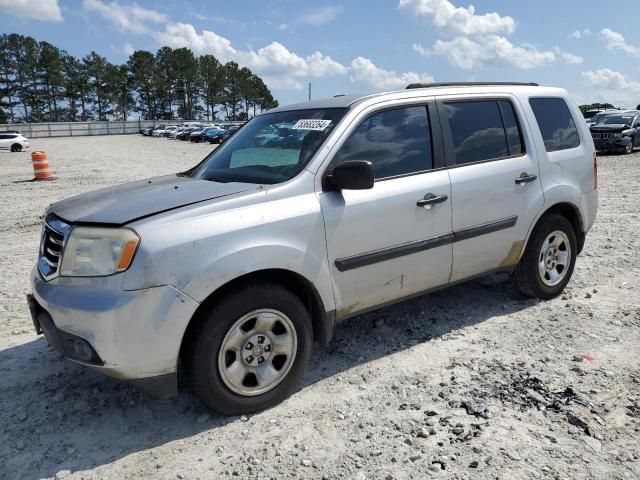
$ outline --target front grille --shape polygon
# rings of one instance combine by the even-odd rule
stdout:
[[[612,138],[613,134],[608,132],[593,132],[591,137],[595,140],[603,140]]]
[[[40,246],[40,251],[38,261],[38,268],[42,276],[46,281],[56,277],[59,273],[59,269],[62,258],[63,250],[66,238],[70,230],[71,226],[53,215],[49,213],[45,218],[43,225]]]

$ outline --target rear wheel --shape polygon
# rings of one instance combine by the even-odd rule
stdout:
[[[10,148],[11,152],[21,152],[22,148],[22,145],[18,143],[16,143],[10,146],[12,147]]]
[[[513,274],[513,280],[517,289],[527,296],[548,299],[554,298],[561,293],[569,281],[573,272],[577,251],[576,235],[572,225],[565,217],[555,214],[551,214],[543,217],[536,226],[533,231],[524,253]]]
[[[282,286],[275,284],[250,285],[227,296],[211,308],[197,329],[191,336],[191,344],[185,356],[190,382],[195,392],[209,407],[226,414],[250,413],[268,408],[284,400],[302,377],[309,360],[312,341],[312,330],[309,312],[299,298]]]

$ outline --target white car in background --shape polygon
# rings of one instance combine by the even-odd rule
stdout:
[[[175,125],[168,125],[166,126],[162,126],[153,130],[152,136],[157,137],[162,137],[168,129],[173,128],[177,128],[177,126]]]
[[[24,136],[17,132],[0,132],[0,149],[7,149],[13,152],[19,152],[29,147],[28,140]]]

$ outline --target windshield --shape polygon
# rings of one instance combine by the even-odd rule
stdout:
[[[294,177],[304,168],[324,141],[347,111],[343,107],[329,109],[306,109],[262,114],[254,118],[241,128],[194,169],[190,176],[196,178],[224,182],[238,182],[268,184],[281,183]]]
[[[616,124],[625,125],[630,125],[634,117],[633,115],[618,115],[610,114],[598,119],[597,124],[608,125]]]

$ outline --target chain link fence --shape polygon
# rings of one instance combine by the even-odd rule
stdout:
[[[17,131],[28,138],[39,138],[56,137],[79,136],[137,134],[142,129],[152,127],[159,125],[180,124],[190,122],[197,122],[186,120],[182,121],[160,120],[137,120],[133,121],[101,121],[79,122],[34,123],[0,124],[0,132],[5,131]],[[218,124],[237,123],[239,122],[216,122]]]

